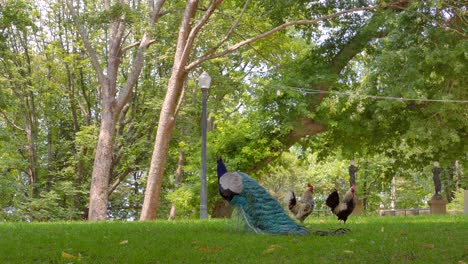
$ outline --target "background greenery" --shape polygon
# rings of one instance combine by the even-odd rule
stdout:
[[[357,176],[359,197],[365,200],[366,213],[371,214],[382,205],[390,208],[392,179],[397,178],[395,202],[397,208],[424,208],[433,192],[431,164],[438,160],[443,168],[444,195],[454,201],[448,207],[461,210],[462,188],[468,188],[468,180],[463,170],[467,167],[468,95],[468,44],[466,36],[466,9],[460,1],[427,0],[408,3],[404,8],[383,8],[373,15],[349,15],[311,26],[298,26],[256,43],[229,56],[211,61],[202,66],[214,78],[209,93],[208,175],[210,209],[218,199],[214,160],[220,155],[225,158],[229,170],[241,170],[256,178],[281,201],[288,190],[300,192],[308,181],[316,187],[317,208],[322,210],[324,199],[333,187],[343,190],[347,187],[349,161],[354,158],[359,169]],[[95,74],[62,0],[50,1],[44,6],[34,0],[1,1],[0,8],[0,162],[0,219],[4,221],[52,221],[85,219],[94,153],[100,122],[100,95]],[[148,57],[132,98],[119,119],[114,149],[111,184],[117,183],[109,198],[108,217],[115,220],[133,220],[139,217],[159,113],[171,70],[178,23],[185,1],[173,1],[165,7],[168,12],[155,29],[159,40],[150,47]],[[172,202],[176,205],[178,218],[198,218],[200,159],[200,93],[196,83],[198,70],[190,73],[169,152],[160,211],[160,218],[167,217]],[[308,1],[274,0],[251,3],[235,35],[225,46],[290,20],[311,19],[343,9],[374,4],[384,5],[386,1],[327,1],[327,5]],[[96,10],[95,1],[88,1],[82,17],[93,33],[89,39],[105,53],[104,26],[110,17],[125,13],[131,33],[126,40],[128,45],[141,34],[143,26],[139,19],[144,11],[138,1],[128,8],[116,4],[113,15]],[[245,1],[227,1],[212,22],[211,29],[203,32],[205,42],[199,43],[202,50],[217,42],[239,13]],[[301,133],[301,122],[304,116],[324,125],[324,132],[291,139],[291,132]],[[367,96],[446,100],[465,100],[465,103],[433,102],[418,100],[380,100]],[[177,184],[176,173],[180,150],[185,153],[182,183]],[[460,171],[453,170],[456,159],[460,164]],[[355,54],[345,54],[357,46]],[[129,65],[130,55],[122,65]],[[317,94],[318,88],[328,93]]]

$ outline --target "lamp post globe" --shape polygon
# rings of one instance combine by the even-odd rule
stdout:
[[[198,81],[199,85],[201,89],[208,89],[210,86],[211,82],[211,78],[205,71],[199,76]]]

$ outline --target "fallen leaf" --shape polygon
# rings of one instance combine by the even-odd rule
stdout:
[[[465,261],[461,260],[457,262],[459,263],[457,264],[467,264]]]
[[[344,250],[343,253],[349,254],[353,254],[354,252],[350,250]]]
[[[124,240],[119,243],[120,245],[127,244],[128,244],[128,240]]]
[[[432,249],[436,247],[435,246],[434,244],[424,244],[423,247],[424,248]]]
[[[263,253],[263,254],[267,254],[271,253],[276,250],[281,248],[281,246],[277,244],[272,244],[274,245],[270,245]]]
[[[62,258],[69,259],[77,259],[80,257],[76,256],[75,256],[64,251],[62,251],[61,254]]]
[[[356,239],[350,239],[348,240],[352,243],[356,242]]]
[[[384,232],[384,227],[381,227],[381,230],[379,231]]]
[[[220,248],[216,247],[210,248],[206,247],[202,247],[201,249],[200,247],[200,251],[204,253],[211,253],[220,251]]]
[[[323,220],[318,221],[321,223],[325,223],[325,221]]]

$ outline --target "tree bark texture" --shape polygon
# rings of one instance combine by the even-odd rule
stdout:
[[[162,183],[169,146],[170,141],[175,122],[175,111],[178,99],[181,92],[186,73],[183,68],[174,71],[169,83],[168,90],[163,105],[160,116],[155,143],[149,170],[147,184],[140,220],[151,220],[155,218],[157,213],[157,209],[159,205],[159,200],[161,192]]]
[[[89,210],[88,219],[91,220],[105,220],[107,216],[108,190],[109,180],[111,169],[113,149],[113,141],[115,130],[115,120],[112,113],[107,109],[103,109],[100,131],[96,151],[93,168],[90,192]]]

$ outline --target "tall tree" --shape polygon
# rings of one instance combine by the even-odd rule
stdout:
[[[250,1],[246,1],[242,12],[225,34],[222,40],[217,44],[215,44],[202,55],[191,59],[192,54],[198,37],[202,29],[206,27],[210,19],[224,0],[212,0],[207,8],[203,8],[204,12],[198,20],[194,23],[191,22],[196,19],[199,0],[189,0],[186,4],[179,31],[177,45],[171,77],[169,80],[166,96],[162,106],[154,148],[149,171],[146,191],[140,220],[150,220],[155,218],[157,213],[168,150],[171,136],[177,116],[177,107],[182,91],[183,85],[189,72],[204,62],[227,55],[243,47],[287,28],[298,25],[307,25],[316,24],[321,21],[349,13],[366,10],[373,10],[373,7],[355,8],[320,17],[312,20],[301,20],[284,23],[270,30],[240,42],[225,47],[226,43],[233,35]]]
[[[120,1],[114,4],[109,0],[103,1],[101,13],[109,26],[101,31],[107,36],[106,43],[106,56],[101,57],[98,46],[93,46],[88,29],[93,27],[86,27],[79,10],[87,10],[86,2],[77,2],[70,0],[67,3],[69,10],[75,21],[77,28],[98,78],[101,95],[101,125],[95,155],[90,192],[89,213],[88,219],[92,221],[105,220],[107,215],[109,181],[111,173],[115,131],[118,118],[125,106],[129,102],[134,87],[142,70],[145,57],[145,51],[151,43],[149,30],[144,32],[140,40],[133,45],[138,47],[124,82],[119,83],[119,71],[127,55],[128,47],[124,47],[125,43],[128,19],[131,19],[130,1]],[[164,0],[149,2],[148,9],[150,13],[146,15],[147,21],[142,22],[149,27],[154,26],[160,15]],[[103,63],[106,69],[102,68]]]

